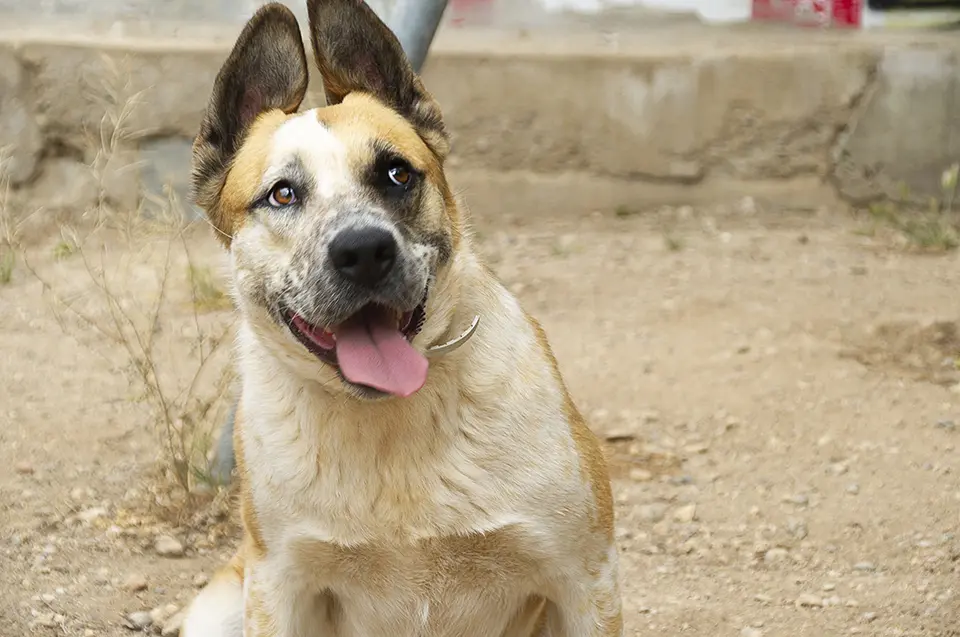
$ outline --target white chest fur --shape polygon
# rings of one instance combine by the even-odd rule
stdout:
[[[240,330],[244,384],[240,432],[254,517],[267,552],[261,574],[284,599],[276,604],[297,606],[304,631],[323,624],[321,634],[342,637],[405,636],[528,635],[542,581],[561,565],[546,562],[569,553],[557,545],[576,535],[581,507],[570,505],[592,498],[562,408],[563,396],[547,369],[529,354],[519,359],[525,384],[516,382],[518,363],[496,356],[479,377],[464,378],[448,368],[431,369],[431,382],[412,400],[365,403],[312,389],[274,358],[257,351],[256,339]],[[521,334],[516,351],[532,350],[532,338]]]
[[[262,415],[256,408],[245,411],[242,433],[257,523],[266,545],[268,576],[282,598],[293,601],[311,595],[311,604],[291,603],[299,608],[297,623],[308,628],[322,627],[329,637],[507,635],[528,636],[532,613],[528,609],[546,569],[541,551],[545,529],[536,506],[538,493],[557,490],[558,481],[549,462],[537,472],[534,458],[513,458],[462,423],[456,427],[440,427],[431,437],[410,431],[388,431],[382,423],[368,422],[355,429],[295,426],[288,420],[268,427],[255,424]],[[305,403],[296,412],[311,410]],[[532,510],[520,504],[533,502]]]
[[[285,597],[296,600],[306,589],[317,592],[312,604],[299,604],[303,610],[298,622],[308,628],[325,628],[319,634],[341,637],[420,635],[427,637],[474,635],[522,635],[510,627],[511,623],[529,625],[531,619],[522,615],[531,599],[540,568],[535,557],[526,550],[520,533],[514,529],[504,529],[490,534],[419,541],[412,544],[373,544],[345,547],[304,537],[290,542],[274,568],[286,587]]]

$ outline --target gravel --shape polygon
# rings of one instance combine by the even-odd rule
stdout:
[[[795,604],[798,608],[822,608],[824,605],[824,599],[814,594],[803,594],[798,597]]]
[[[146,577],[138,573],[133,573],[126,577],[122,585],[123,589],[130,592],[138,592],[146,590],[148,587],[148,582]]]
[[[136,630],[143,630],[149,628],[154,623],[150,612],[146,611],[137,611],[127,615],[127,623],[130,628]]]
[[[157,554],[163,557],[172,558],[179,558],[184,556],[185,552],[183,544],[177,539],[167,535],[164,535],[157,538],[154,545]]]

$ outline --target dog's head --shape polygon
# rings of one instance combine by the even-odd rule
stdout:
[[[439,108],[409,64],[396,37],[362,0],[309,0],[310,37],[327,98],[327,107],[297,113],[308,85],[307,59],[297,20],[283,4],[265,4],[246,25],[217,78],[202,126],[194,144],[193,182],[195,198],[232,254],[237,301],[253,329],[299,368],[358,396],[411,395],[425,383],[428,363],[415,339],[430,321],[428,301],[459,245],[461,230],[455,202],[444,176],[443,163],[450,146]],[[431,327],[436,336],[447,328]]]

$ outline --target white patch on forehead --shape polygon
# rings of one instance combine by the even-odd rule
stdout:
[[[324,198],[329,198],[346,191],[353,181],[349,168],[346,145],[317,119],[317,110],[312,109],[290,119],[279,127],[273,136],[272,146],[267,169],[264,176],[264,186],[269,185],[283,176],[285,167],[298,158],[303,169],[314,178],[317,188],[317,194]]]

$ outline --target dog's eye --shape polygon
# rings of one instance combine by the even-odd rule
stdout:
[[[290,206],[297,202],[297,196],[295,191],[289,183],[285,182],[278,182],[273,188],[270,193],[268,200],[271,206],[279,208]]]
[[[388,176],[393,185],[401,187],[407,187],[412,184],[413,178],[413,172],[404,164],[398,163],[391,166],[388,170]]]

